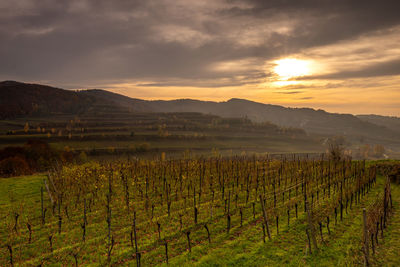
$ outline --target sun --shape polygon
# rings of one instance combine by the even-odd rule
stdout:
[[[310,73],[309,62],[305,60],[301,60],[293,58],[283,58],[285,59],[281,59],[274,62],[276,65],[274,68],[274,72],[279,76],[281,80],[287,80],[296,77],[308,75]]]

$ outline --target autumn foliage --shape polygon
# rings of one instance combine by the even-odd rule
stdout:
[[[51,148],[46,142],[40,141],[28,141],[24,146],[20,147],[7,147],[1,150],[0,151],[0,176],[5,177],[15,176],[22,175],[31,174],[35,172],[44,171],[50,168],[51,164],[62,159],[61,154]]]

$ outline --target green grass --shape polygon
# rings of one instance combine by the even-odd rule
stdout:
[[[35,175],[31,176],[25,176],[9,178],[0,178],[0,214],[10,208],[14,205],[32,205],[40,196],[40,188],[43,183],[44,175]]]

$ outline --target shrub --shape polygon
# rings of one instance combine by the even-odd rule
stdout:
[[[343,158],[344,150],[344,138],[342,137],[333,137],[335,138],[330,138],[328,141],[328,154],[331,159],[335,161],[339,161]]]
[[[78,163],[82,164],[87,162],[88,160],[87,154],[83,151],[82,150],[78,156],[78,160],[77,158]]]
[[[22,157],[18,156],[13,156],[15,157],[11,157],[1,160],[0,163],[0,175],[5,177],[16,176],[27,174],[31,174],[32,172],[26,160]]]
[[[60,157],[63,162],[71,162],[74,156],[71,152],[70,155],[59,154],[60,153],[52,149],[46,142],[34,140],[35,141],[30,140],[22,147],[7,147],[1,150],[0,151],[0,160],[2,163],[0,166],[0,175],[5,176],[28,174],[38,171],[44,171],[50,169],[51,165],[55,162],[60,160]]]
[[[145,152],[149,151],[150,147],[149,143],[140,143],[142,144],[138,144],[136,147],[136,152]]]

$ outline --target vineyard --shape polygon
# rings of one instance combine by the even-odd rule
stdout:
[[[81,165],[70,165],[56,168],[31,187],[28,194],[19,197],[12,194],[6,195],[8,206],[2,202],[0,233],[1,243],[0,266],[77,265],[126,265],[151,266],[163,264],[184,265],[196,263],[211,250],[219,253],[232,245],[246,251],[246,240],[272,251],[289,241],[302,256],[303,263],[310,263],[312,256],[323,253],[353,218],[362,216],[361,208],[366,208],[364,226],[353,226],[358,232],[353,234],[356,241],[356,256],[351,263],[363,265],[364,261],[373,262],[372,256],[383,237],[394,208],[389,180],[378,175],[376,166],[363,161],[314,159],[291,157],[276,159],[268,157],[215,157],[208,158],[180,159],[167,160],[163,157],[156,160],[133,159],[109,162],[93,162]],[[285,257],[288,264],[292,255],[288,253]],[[267,265],[267,259],[261,265]]]

